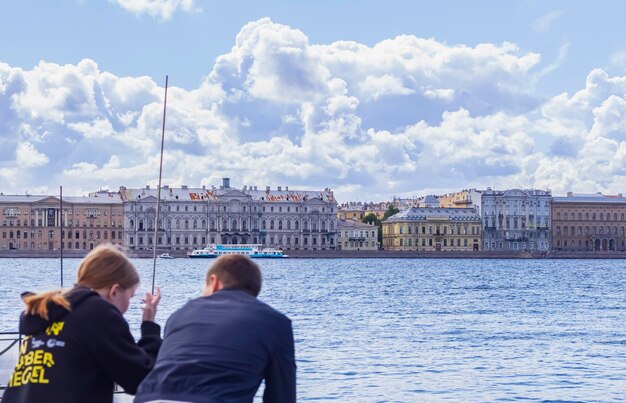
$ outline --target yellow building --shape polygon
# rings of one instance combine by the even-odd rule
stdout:
[[[60,200],[57,196],[11,195],[0,195],[0,211],[2,222],[0,250],[29,250],[33,251],[58,250],[62,245],[65,250],[90,250],[102,243],[123,244],[123,208],[119,195],[100,197],[64,197],[62,209]]]
[[[383,248],[389,250],[406,251],[410,250],[431,251],[473,251],[480,250],[481,242],[481,219],[474,209],[450,208],[426,208],[412,207],[390,217],[382,223],[383,227]]]
[[[365,210],[365,205],[360,202],[348,202],[340,205],[337,211],[337,220],[354,220],[361,221],[364,217],[366,215]]]
[[[480,197],[481,192],[474,189],[469,189],[438,196],[438,199],[440,203],[440,207],[451,208],[475,208],[479,207],[481,202]]]

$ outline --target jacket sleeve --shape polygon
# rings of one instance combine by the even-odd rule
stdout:
[[[276,402],[283,403],[292,403],[296,402],[296,374],[295,353],[293,333],[291,321],[287,319],[287,324],[279,336],[273,355],[264,375],[265,383],[265,389],[263,399],[263,403],[272,403]]]
[[[97,321],[96,332],[93,336],[95,340],[93,353],[97,362],[104,373],[111,379],[122,387],[126,393],[135,394],[139,384],[154,365],[161,342],[160,331],[160,326],[153,322],[144,322],[141,327],[142,337],[140,341],[136,343],[129,329],[128,324],[120,312],[111,305],[110,309],[105,309],[101,318]]]

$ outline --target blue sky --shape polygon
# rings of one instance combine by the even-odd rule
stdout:
[[[622,20],[626,4],[617,0],[591,3],[563,1],[438,1],[313,1],[73,0],[25,1],[5,3],[0,20],[0,126],[0,191],[6,193],[52,193],[61,185],[76,195],[102,187],[155,185],[157,179],[161,102],[165,73],[170,79],[164,184],[217,185],[222,176],[231,176],[233,185],[284,186],[334,189],[339,200],[384,200],[394,195],[410,196],[475,188],[541,187],[560,195],[568,191],[618,193],[624,189],[626,158],[626,44]]]

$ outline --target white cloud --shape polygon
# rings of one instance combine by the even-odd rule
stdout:
[[[429,89],[425,91],[424,90],[424,94],[427,98],[434,99],[441,99],[449,101],[453,99],[455,95],[456,91],[453,89]]]
[[[403,35],[371,46],[350,42],[311,45],[305,33],[263,18],[243,26],[231,50],[218,58],[204,83],[190,91],[175,87],[169,88],[164,164],[164,184],[214,185],[222,176],[231,176],[235,185],[289,185],[294,187],[335,188],[340,200],[416,193],[425,188],[454,190],[470,187],[534,186],[552,189],[558,195],[570,190],[618,192],[626,183],[626,77],[612,77],[603,70],[590,71],[584,87],[572,94],[560,94],[542,102],[526,93],[537,78],[540,55],[521,51],[515,44],[450,45],[433,40]],[[16,193],[63,184],[68,194],[107,186],[156,184],[158,169],[163,107],[163,89],[149,77],[120,77],[100,69],[94,61],[86,59],[73,66],[42,62],[30,71],[0,63],[0,138],[5,146],[0,151],[0,188]]]
[[[376,100],[384,96],[391,95],[408,95],[416,92],[412,89],[404,87],[404,86],[400,79],[389,74],[386,74],[381,76],[374,76],[368,75],[363,82],[359,83],[358,88],[359,86],[360,91],[366,98],[370,98]]]
[[[187,12],[199,10],[194,4],[195,0],[109,0],[110,2],[115,4],[130,12],[134,13],[138,15],[146,14],[150,16],[164,20],[170,20],[175,12],[179,10]]]
[[[36,149],[33,144],[27,143],[19,143],[16,152],[16,157],[15,162],[18,167],[33,167],[42,166],[47,164],[49,160],[47,156]]]
[[[566,41],[560,46],[558,54],[557,59],[552,63],[545,67],[540,71],[534,75],[534,85],[542,78],[547,75],[559,68],[564,61],[567,55],[570,46],[570,42]]]
[[[626,66],[626,50],[622,49],[618,50],[617,50],[610,55],[610,63],[611,67],[616,67],[625,68]]]
[[[562,16],[562,11],[558,10],[554,10],[543,15],[534,21],[532,25],[532,29],[537,32],[545,32],[549,30],[551,26],[556,20]]]

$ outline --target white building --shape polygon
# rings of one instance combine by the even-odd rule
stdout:
[[[528,251],[550,251],[550,211],[551,195],[550,191],[513,189],[504,191],[496,191],[489,188],[481,195],[482,207],[483,235],[483,250]]]
[[[242,190],[230,187],[230,178],[224,178],[220,188],[190,188],[184,185],[180,188],[162,187],[157,236],[157,248],[163,250],[188,250],[204,246],[208,243],[229,244],[239,244],[250,243],[290,249],[325,250],[336,249],[337,233],[337,203],[332,192],[328,189],[321,191],[290,190],[281,188],[260,190],[255,186],[244,186]],[[139,189],[120,188],[120,194],[124,203],[124,221],[125,245],[131,249],[147,249],[152,247],[154,239],[156,206],[158,190],[147,187]]]
[[[378,250],[378,227],[372,224],[365,223],[355,220],[338,220],[338,249],[345,250]]]

